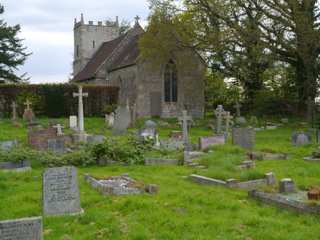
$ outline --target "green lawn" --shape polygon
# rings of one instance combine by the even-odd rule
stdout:
[[[139,239],[179,239],[263,240],[284,240],[320,239],[320,217],[308,215],[300,215],[293,212],[261,204],[248,198],[246,191],[198,185],[184,178],[193,173],[205,175],[211,177],[249,179],[271,171],[275,173],[278,179],[285,177],[291,177],[302,188],[314,185],[320,186],[320,164],[304,162],[302,158],[311,153],[315,146],[303,147],[293,147],[290,140],[291,134],[296,127],[265,131],[257,133],[257,144],[256,149],[261,150],[265,149],[289,153],[291,158],[287,161],[258,161],[256,169],[248,171],[240,171],[235,167],[247,157],[245,151],[230,144],[214,148],[212,153],[200,160],[208,166],[208,171],[194,169],[183,166],[166,166],[162,167],[148,166],[119,166],[78,168],[82,208],[86,211],[82,216],[44,218],[44,232],[46,240]],[[42,210],[41,191],[41,176],[43,169],[39,167],[28,173],[17,174],[0,172],[0,220],[37,216],[41,215]],[[138,180],[159,185],[159,193],[155,195],[147,195],[116,197],[106,197],[101,195],[86,184],[83,177],[84,172],[100,177],[118,175],[125,173]],[[12,127],[9,121],[2,121],[0,125],[0,141],[4,140],[17,139],[26,143],[26,128],[17,129]],[[104,127],[103,119],[87,119],[86,126],[89,133],[103,133],[109,136],[111,132]],[[198,136],[211,134],[204,124],[198,128],[191,130],[192,141],[197,142]],[[179,128],[173,124],[170,128],[159,129],[161,137],[166,137],[170,130]],[[60,119],[59,122],[67,124],[65,119]],[[49,121],[44,119],[43,123]]]

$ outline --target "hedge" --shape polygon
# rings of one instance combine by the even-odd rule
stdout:
[[[25,108],[24,104],[27,98],[32,102],[32,106],[37,116],[45,116],[54,118],[59,117],[67,117],[71,115],[77,115],[78,107],[78,99],[73,97],[73,93],[78,91],[78,86],[71,84],[44,84],[36,85],[4,84],[0,84],[0,113],[6,117],[11,116],[12,110],[11,105],[14,100],[18,105],[18,112],[21,116]],[[112,105],[116,105],[118,100],[118,93],[119,89],[115,87],[83,85],[84,92],[88,92],[89,96],[88,98],[84,98],[84,110],[86,116],[102,116],[106,107]]]

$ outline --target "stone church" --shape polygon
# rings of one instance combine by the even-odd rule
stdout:
[[[129,104],[131,111],[137,118],[144,117],[158,116],[164,118],[176,117],[181,115],[182,110],[188,110],[189,114],[197,118],[203,117],[204,111],[204,79],[206,66],[200,55],[190,50],[186,50],[176,54],[163,65],[150,67],[150,62],[139,60],[139,39],[144,33],[144,29],[140,26],[138,16],[136,19],[135,25],[123,35],[118,34],[120,29],[118,18],[115,21],[99,22],[95,25],[92,20],[85,24],[83,14],[80,21],[75,20],[74,31],[74,49],[73,78],[72,82],[80,84],[91,84],[113,86],[119,87],[119,104]],[[183,66],[182,59],[187,59],[191,62],[187,68]]]

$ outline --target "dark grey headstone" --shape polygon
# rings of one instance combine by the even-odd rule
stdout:
[[[65,142],[64,139],[60,138],[62,139],[49,139],[48,142],[48,150],[54,153],[58,154],[62,154],[66,152]]]
[[[10,141],[6,141],[0,142],[0,150],[6,151],[10,151],[10,150],[18,145],[18,144],[17,140],[14,140]]]
[[[295,185],[291,178],[290,180],[289,178],[287,179],[283,179],[280,181],[279,188],[280,193],[291,193],[295,192]]]
[[[115,121],[112,130],[113,135],[120,135],[125,134],[131,122],[131,116],[130,109],[126,106],[121,106],[116,109]]]
[[[255,145],[255,130],[252,128],[233,128],[232,135],[232,141],[234,145],[238,145],[246,149],[253,149]]]
[[[80,197],[77,178],[77,169],[73,167],[63,167],[61,168],[55,168],[47,169],[43,175],[43,203],[44,215],[55,215],[74,214],[81,213],[82,210],[80,206]]]
[[[0,223],[0,239],[3,240],[42,240],[43,238],[42,234],[43,228],[42,223],[42,219],[41,217],[37,217],[35,218],[30,218],[2,221]]]
[[[304,133],[300,132],[301,133],[296,132],[292,135],[292,144],[296,146],[300,146],[313,144],[312,143],[312,138],[311,134],[307,133]]]

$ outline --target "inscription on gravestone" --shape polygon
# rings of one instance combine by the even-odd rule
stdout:
[[[53,215],[74,214],[81,213],[82,210],[80,206],[80,197],[77,179],[77,172],[76,168],[72,167],[64,167],[60,168],[53,168],[46,170],[43,176],[43,201],[44,215]]]
[[[3,221],[0,222],[0,239],[3,240],[41,240],[43,239],[42,234],[42,220],[41,216],[36,218],[29,218],[13,220]]]

